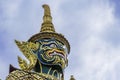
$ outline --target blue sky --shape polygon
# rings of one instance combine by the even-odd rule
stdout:
[[[65,73],[65,80],[69,80],[70,76],[70,75],[74,75],[74,77],[78,80],[120,80],[120,34],[120,8],[119,10],[120,5],[120,1],[118,0],[64,0],[0,0],[0,79],[4,80],[7,75],[8,75],[9,69],[9,64],[11,64],[15,66],[15,67],[19,67],[18,64],[17,59],[17,55],[24,57],[20,51],[18,49],[14,42],[14,40],[26,41],[33,35],[39,32],[42,21],[43,13],[43,8],[41,7],[43,4],[47,4],[50,6],[54,25],[57,32],[60,33],[64,34],[67,39],[68,39],[71,45],[71,51],[69,57],[69,66],[66,68]]]

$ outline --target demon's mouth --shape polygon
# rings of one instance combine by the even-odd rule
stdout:
[[[51,56],[52,56],[56,55],[61,57],[65,59],[66,59],[65,53],[66,52],[55,49],[52,49],[54,50],[51,50],[47,53]]]
[[[56,49],[52,49],[47,51],[46,52],[45,54],[41,54],[41,58],[42,56],[41,61],[46,64],[47,63],[50,65],[59,65],[63,70],[67,65],[67,56],[65,52],[66,51],[61,50],[54,48]]]

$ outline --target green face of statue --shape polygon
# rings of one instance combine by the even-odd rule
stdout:
[[[67,56],[68,54],[67,47],[61,42],[55,39],[43,39],[36,42],[39,42],[40,45],[38,50],[35,52],[37,55],[38,59],[42,64],[47,65],[55,65],[60,66],[63,70],[68,64]]]

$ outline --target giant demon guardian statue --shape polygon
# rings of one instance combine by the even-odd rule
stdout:
[[[52,23],[52,19],[49,6],[45,4],[43,7],[45,11],[44,10],[43,22],[41,26],[41,29],[39,33],[32,36],[29,40],[25,42],[21,42],[16,40],[15,41],[18,47],[25,57],[28,59],[29,63],[25,60],[18,56],[18,61],[20,68],[20,69],[15,68],[12,66],[10,66],[10,73],[7,77],[6,80],[64,80],[64,70],[67,66],[68,65],[68,61],[67,57],[70,51],[70,47],[69,43],[65,37],[63,35],[56,32]]]

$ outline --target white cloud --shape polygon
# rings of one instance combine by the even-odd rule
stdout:
[[[4,80],[7,75],[5,74],[8,74],[8,69],[6,68],[10,68],[9,67],[6,62],[3,61],[5,60],[0,59],[0,79]]]
[[[82,10],[78,10],[75,14],[77,15],[73,17],[77,18],[76,19],[73,23],[76,23],[80,25],[76,25],[77,30],[80,29],[80,27],[78,26],[83,26],[81,29],[83,28],[84,32],[83,30],[82,34],[79,32],[74,34],[79,34],[78,38],[77,36],[78,41],[80,41],[78,45],[76,45],[77,49],[73,51],[72,55],[73,54],[77,56],[73,57],[75,56],[71,56],[75,59],[71,59],[69,60],[73,60],[70,66],[73,65],[74,65],[75,68],[73,68],[73,71],[68,71],[68,74],[74,74],[76,78],[76,79],[81,80],[118,80],[118,79],[115,73],[115,69],[117,65],[116,64],[120,62],[120,46],[116,47],[112,45],[108,42],[103,39],[103,35],[107,33],[104,31],[107,31],[112,27],[114,26],[117,20],[115,17],[114,10],[114,6],[110,5],[109,2],[105,3],[102,1],[103,2],[102,4],[96,1],[96,5],[94,2],[90,5],[88,4],[87,8],[83,8]],[[75,66],[74,63],[78,63],[78,65],[76,64]],[[80,57],[77,57],[78,55]],[[114,73],[113,74],[113,75],[110,74]],[[74,29],[73,31],[75,32]],[[82,60],[82,64],[81,62]],[[71,70],[70,68],[69,70]],[[76,59],[77,58],[77,61]]]
[[[77,56],[77,61],[76,58],[72,59],[74,63],[76,62],[79,64],[74,66],[76,67],[71,69],[73,69],[73,71],[70,71],[70,74],[74,74],[76,78],[76,79],[89,80],[87,79],[92,80],[118,80],[117,76],[115,75],[117,75],[115,70],[118,65],[120,61],[120,47],[112,47],[114,46],[107,44],[109,43],[103,43],[105,42],[99,39],[95,39],[94,38],[90,39],[87,39],[83,44],[85,45],[80,45],[82,49],[80,49],[79,53],[72,53],[74,54],[78,56],[79,56],[79,59]],[[79,62],[83,61],[82,62],[82,63]],[[119,73],[119,70],[118,71]]]
[[[20,4],[21,4],[22,0],[16,0],[18,1],[14,0],[9,0],[7,1],[2,1],[2,5],[1,6],[4,13],[4,16],[5,14],[7,18],[15,18],[13,17],[17,16]]]

